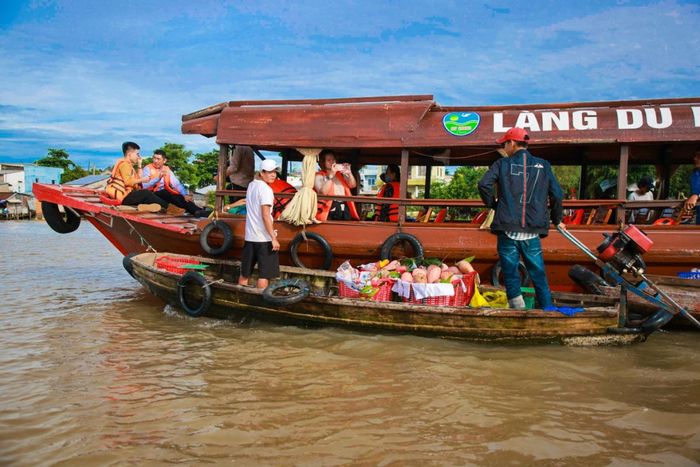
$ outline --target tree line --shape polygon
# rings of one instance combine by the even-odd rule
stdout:
[[[191,189],[201,188],[208,185],[213,184],[218,167],[219,149],[214,149],[204,153],[194,153],[181,144],[166,143],[159,148],[165,152],[168,160],[167,164],[185,186]],[[87,176],[89,172],[70,159],[70,155],[65,149],[49,148],[46,156],[34,162],[40,166],[63,168],[60,183],[66,183]],[[152,157],[144,157],[144,166],[152,162]],[[99,172],[111,172],[113,166],[109,166]]]

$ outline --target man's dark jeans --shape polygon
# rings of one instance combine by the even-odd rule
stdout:
[[[540,308],[552,306],[551,293],[547,281],[540,238],[536,237],[529,240],[513,240],[504,233],[499,233],[497,248],[500,259],[508,299],[522,295],[519,270],[519,261],[521,256],[533,283]]]

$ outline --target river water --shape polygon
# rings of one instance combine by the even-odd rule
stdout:
[[[583,348],[554,345],[494,345],[405,336],[364,334],[329,328],[318,330],[260,324],[245,328],[231,322],[190,318],[152,297],[122,269],[120,254],[87,222],[72,234],[58,235],[42,222],[0,221],[0,243],[3,252],[0,327],[0,465],[224,464],[257,465],[635,465],[697,465],[700,460],[700,333],[676,332],[653,335],[646,343],[624,347]]]

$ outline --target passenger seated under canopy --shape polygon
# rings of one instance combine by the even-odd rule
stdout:
[[[321,195],[334,196],[352,196],[351,189],[356,187],[357,183],[349,164],[338,164],[334,153],[330,150],[323,150],[319,155],[319,164],[322,168],[316,174],[315,179],[314,188],[317,193]],[[359,216],[353,202],[330,200],[319,200],[318,205],[316,219],[320,221],[331,220],[359,220]]]
[[[395,164],[389,164],[384,174],[380,174],[380,178],[384,183],[377,194],[377,197],[386,198],[399,198],[400,188],[400,168]],[[398,221],[398,204],[377,204],[375,207],[375,215],[374,220],[386,222],[389,221],[394,222]]]

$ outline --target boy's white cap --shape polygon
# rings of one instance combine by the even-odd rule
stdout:
[[[268,171],[268,172],[273,171],[277,169],[277,164],[275,160],[271,159],[266,159],[261,162],[261,170]]]

